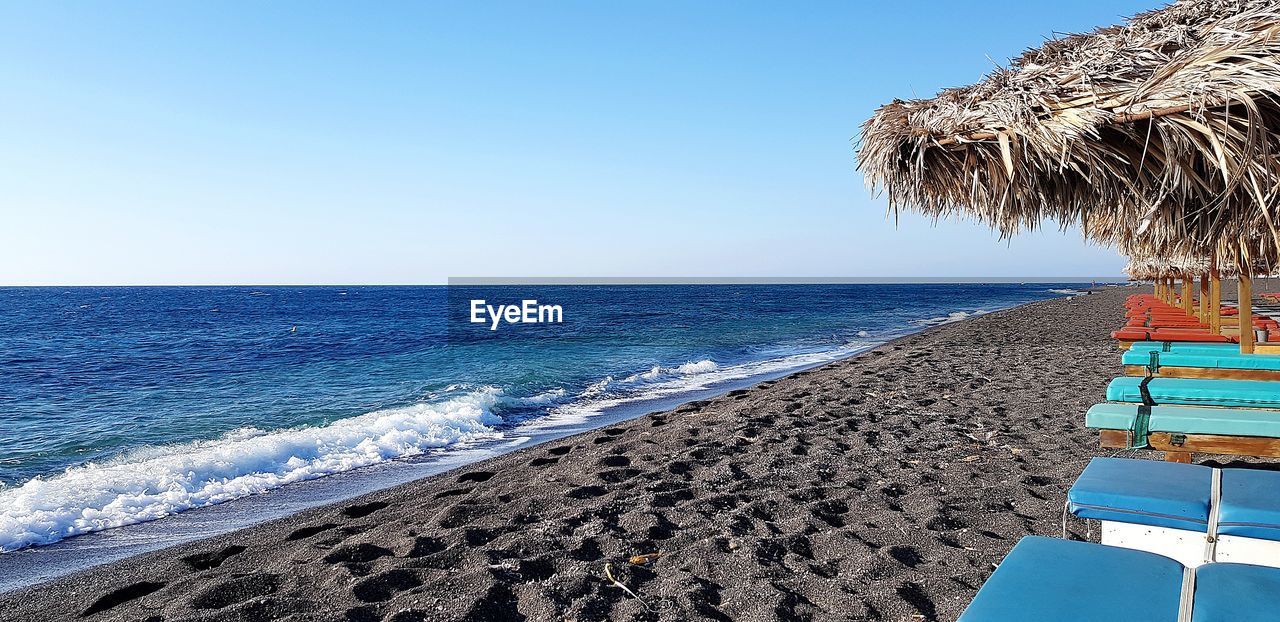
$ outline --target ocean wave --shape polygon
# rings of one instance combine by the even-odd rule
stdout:
[[[912,321],[913,324],[924,326],[932,326],[955,322],[963,320],[975,315],[979,315],[984,312],[975,312],[957,311],[948,314],[947,316],[939,316],[931,318],[916,320]]]
[[[426,450],[501,437],[495,426],[502,421],[492,410],[505,399],[500,389],[489,387],[436,402],[381,410],[341,420],[323,426],[271,431],[243,427],[218,439],[135,450],[106,462],[80,465],[53,476],[32,479],[16,486],[0,489],[0,553],[50,543],[76,535],[148,521],[187,510],[272,490],[281,486],[419,454]],[[549,393],[535,399],[553,400],[557,397]]]
[[[454,384],[424,403],[376,411],[319,426],[270,431],[249,427],[233,430],[214,440],[140,448],[106,461],[70,467],[60,474],[34,478],[18,485],[0,488],[0,553],[56,542],[68,537],[143,522],[268,491],[290,484],[421,454],[428,450],[503,438],[505,426],[498,412],[531,407],[544,413],[507,430],[513,434],[580,423],[605,410],[630,403],[681,395],[723,383],[801,368],[841,358],[875,344],[858,341],[836,349],[798,354],[733,365],[723,365],[706,358],[668,367],[657,366],[619,379],[609,375],[572,396],[561,387],[524,397],[508,396],[499,388]]]
[[[1073,289],[1048,289],[1047,291],[1051,293],[1073,296],[1083,294],[1083,292],[1079,290]]]
[[[549,409],[546,416],[524,422],[514,430],[513,434],[529,433],[552,428],[581,425],[592,417],[609,410],[630,404],[681,395],[707,389],[720,384],[780,373],[838,360],[874,346],[879,342],[859,342],[821,351],[801,353],[732,365],[721,365],[710,360],[693,361],[671,368],[655,367],[646,372],[634,374],[618,381],[609,378],[609,390],[605,391],[598,382],[573,400]]]
[[[720,367],[714,361],[708,360],[702,360],[695,362],[689,362],[681,365],[676,369],[680,374],[685,375],[703,374],[715,371]]]

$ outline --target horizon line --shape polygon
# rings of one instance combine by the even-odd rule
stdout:
[[[792,285],[853,284],[958,284],[1009,283],[1079,283],[1094,282],[1105,283],[1128,282],[1133,280],[1123,276],[1057,276],[1011,277],[984,276],[976,277],[944,276],[935,277],[903,276],[899,277],[450,277],[443,282],[393,283],[153,283],[119,284],[0,284],[0,289],[37,288],[110,288],[143,287],[167,288],[182,287],[429,287],[519,285],[524,286],[547,285]]]

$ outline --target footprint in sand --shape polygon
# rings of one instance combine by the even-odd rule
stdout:
[[[155,592],[166,586],[164,582],[139,582],[115,590],[101,597],[82,613],[82,617],[109,610],[127,602],[134,600]]]
[[[364,517],[377,511],[388,507],[389,503],[378,501],[365,504],[353,505],[346,508],[342,512],[344,516],[354,519]]]
[[[298,529],[289,534],[286,539],[292,541],[308,538],[315,535],[338,527],[338,524],[329,523],[301,528]]]
[[[436,499],[441,499],[469,494],[475,489],[471,488],[459,488],[457,489],[452,489],[440,492],[433,496]]]
[[[228,559],[245,551],[246,547],[238,545],[231,545],[219,550],[201,553],[186,556],[181,558],[182,561],[194,570],[199,571],[207,570],[219,567],[223,563]]]
[[[910,546],[893,546],[888,549],[887,553],[894,559],[908,568],[915,568],[924,561],[918,550]]]
[[[599,497],[607,494],[607,490],[600,486],[589,485],[574,488],[567,492],[565,496],[575,499],[589,499]]]
[[[393,552],[385,548],[369,543],[363,543],[352,545],[348,545],[337,548],[324,557],[324,561],[331,564],[352,563],[364,563],[373,561],[382,557],[393,556]]]
[[[395,569],[373,576],[358,583],[353,589],[353,595],[362,602],[379,602],[388,600],[398,593],[421,586],[423,582],[414,571],[407,569]]]
[[[234,578],[204,590],[191,599],[191,607],[198,609],[219,609],[275,593],[280,588],[281,580],[278,575],[273,574],[259,573]]]
[[[485,471],[467,472],[457,478],[457,483],[466,483],[471,482],[480,483],[485,482],[492,478],[496,473]]]

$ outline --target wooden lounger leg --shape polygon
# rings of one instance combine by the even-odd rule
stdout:
[[[1173,451],[1165,452],[1165,461],[1171,462],[1188,464],[1192,462],[1192,454],[1189,452]]]

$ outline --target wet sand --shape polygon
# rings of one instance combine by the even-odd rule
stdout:
[[[331,620],[335,621],[492,620],[954,620],[1015,541],[1027,534],[1059,535],[1065,492],[1090,457],[1105,454],[1082,422],[1085,408],[1102,400],[1106,383],[1121,372],[1120,355],[1107,334],[1121,323],[1123,298],[1137,289],[1112,288],[1087,296],[1049,300],[926,330],[859,356],[742,390],[505,455],[441,475],[211,539],[131,558],[0,597],[0,620]],[[632,564],[632,556],[654,554],[646,564]]]

